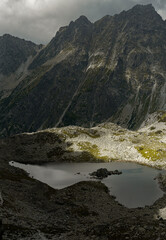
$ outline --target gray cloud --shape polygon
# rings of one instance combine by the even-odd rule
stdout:
[[[0,0],[0,35],[7,33],[23,38],[31,40],[38,43],[47,43],[54,36],[56,32],[61,26],[68,25],[71,20],[75,20],[77,18],[81,15],[86,15],[91,21],[95,21],[107,14],[113,15],[122,11],[130,8],[136,4],[145,4],[152,3],[160,15],[165,19],[166,17],[166,5],[165,0]]]

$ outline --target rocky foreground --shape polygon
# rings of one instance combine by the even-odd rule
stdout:
[[[62,240],[118,240],[133,239],[149,240],[166,239],[166,194],[152,205],[144,208],[129,209],[118,203],[108,190],[106,186],[100,182],[81,182],[67,188],[60,190],[55,190],[45,184],[31,178],[22,170],[13,167],[9,165],[9,161],[15,161],[26,163],[41,164],[45,162],[79,161],[113,161],[120,160],[129,161],[134,161],[156,167],[165,168],[166,145],[165,130],[165,113],[161,112],[148,118],[142,127],[137,131],[129,131],[111,123],[106,123],[90,129],[78,127],[68,127],[56,129],[56,128],[29,134],[27,133],[0,140],[0,189],[2,196],[0,210],[0,217],[4,231],[3,240],[33,240],[43,239]],[[166,192],[166,176],[159,176],[159,182],[164,192]]]
[[[165,216],[166,194],[152,206],[143,208],[129,209],[118,203],[114,197],[110,195],[106,186],[100,182],[81,182],[70,187],[60,190],[55,190],[45,184],[30,178],[24,171],[13,167],[9,165],[7,160],[3,158],[4,152],[1,148],[0,171],[0,188],[2,192],[3,203],[0,209],[4,232],[3,236],[3,240],[14,240],[18,239],[27,240],[49,239],[68,240],[85,240],[98,239],[106,240],[136,239],[153,240],[166,238],[166,223]],[[160,180],[163,190],[165,190],[165,179],[161,175]]]

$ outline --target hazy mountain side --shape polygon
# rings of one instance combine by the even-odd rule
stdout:
[[[55,126],[68,104],[79,87],[84,78],[88,55],[86,47],[82,47],[82,41],[87,45],[90,37],[87,33],[87,41],[83,36],[87,30],[89,34],[89,28],[92,24],[83,16],[74,22],[71,22],[65,35],[65,36],[60,36],[57,32],[57,38],[51,41],[49,45],[44,48],[37,56],[29,69],[32,73],[20,83],[18,87],[13,92],[10,97],[3,101],[1,111],[4,118],[1,122],[1,128],[3,128],[6,135],[26,131],[34,131],[40,128],[46,128]],[[57,43],[56,39],[60,38],[59,43],[65,47],[62,50]],[[40,66],[40,59],[42,55],[43,57],[44,64]],[[32,67],[37,61],[39,66],[40,67],[32,68]],[[54,51],[57,45],[60,49],[60,50]],[[76,34],[70,32],[71,28]],[[78,43],[77,38],[80,38],[80,43]],[[71,39],[71,47],[69,47],[69,43]],[[64,38],[65,44],[62,40],[62,37]],[[80,29],[77,27],[80,25]],[[20,115],[20,110],[22,114]],[[6,115],[8,116],[6,120]]]
[[[33,69],[43,64],[53,58],[60,53],[64,52],[65,51],[69,51],[81,49],[82,52],[85,51],[85,54],[88,50],[88,48],[91,38],[93,24],[84,16],[82,16],[74,22],[72,21],[68,26],[60,28],[56,35],[51,41],[40,53],[34,60],[30,66],[31,67],[28,68]]]
[[[59,30],[56,35],[46,47],[42,49],[32,62],[29,68],[31,74],[23,80],[8,98],[1,102],[0,107],[2,114],[0,122],[0,127],[1,135],[5,136],[25,131],[33,131],[50,127],[69,125],[74,124],[88,127],[110,120],[123,126],[130,128],[138,128],[145,119],[148,114],[158,110],[166,108],[166,37],[166,24],[151,5],[138,5],[128,11],[125,11],[112,17],[106,16],[93,24],[84,16],[64,27]]]
[[[0,37],[0,73],[6,75],[7,75],[16,71],[22,63],[26,62],[28,57],[30,56],[34,56],[37,52],[37,50],[42,46],[39,46],[29,41],[25,41],[25,40],[14,37],[8,34],[6,34]]]
[[[28,68],[29,65],[33,58],[31,55],[30,57],[28,57],[27,61],[21,64],[18,69],[14,72],[8,75],[6,75],[0,74],[0,99],[2,99],[8,97],[11,93],[16,87],[25,77],[29,73]]]
[[[37,45],[29,41],[25,41],[25,40],[14,37],[8,34],[6,34],[0,37],[0,97],[1,99],[9,96],[12,91],[23,79],[28,72],[27,70],[34,57],[40,49],[41,49],[42,45]]]
[[[77,89],[81,81],[83,76],[84,63],[77,65],[71,62],[70,64],[63,61],[54,67],[50,69],[49,66],[41,67],[33,71],[33,81],[32,78],[32,74],[25,79],[13,92],[10,97],[4,100],[1,108],[2,118],[5,121],[1,121],[1,129],[5,129],[9,135],[19,132],[26,131],[34,131],[42,127],[47,128],[55,125],[58,121],[60,117],[62,112],[66,107],[68,103]]]

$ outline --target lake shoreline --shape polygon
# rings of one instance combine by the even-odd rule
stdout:
[[[82,240],[88,239],[88,240],[101,238],[105,240],[110,238],[119,239],[129,236],[130,239],[138,239],[141,235],[143,239],[151,239],[158,236],[159,232],[165,234],[164,225],[166,228],[166,221],[162,220],[158,213],[160,208],[166,206],[166,194],[151,206],[147,206],[144,208],[128,209],[117,202],[114,197],[109,195],[107,187],[101,183],[88,181],[79,183],[61,190],[55,190],[46,185],[28,177],[23,170],[8,166],[7,162],[1,159],[0,174],[0,186],[4,202],[1,212],[4,229],[5,227],[4,239],[19,239],[18,236],[26,236],[22,239],[36,239],[39,232],[48,239],[62,239],[77,240],[78,238]],[[36,190],[38,193],[36,196]]]
[[[0,139],[0,148],[2,149],[5,159],[16,161],[21,163],[30,164],[40,164],[64,162],[105,162],[116,161],[133,162],[159,169],[166,169],[165,156],[165,144],[162,136],[153,137],[151,132],[131,131],[122,128],[114,124],[109,123],[89,129],[75,126],[70,126],[62,128],[56,128],[43,130],[33,133],[26,133],[20,134],[4,139]]]
[[[11,240],[20,239],[27,240],[44,238],[48,239],[69,240],[100,240],[98,239],[107,240],[111,238],[116,240],[125,239],[137,240],[141,238],[143,240],[155,240],[158,238],[165,240],[166,232],[166,216],[164,211],[166,204],[166,194],[152,205],[141,208],[130,209],[125,207],[118,203],[114,197],[109,194],[108,189],[101,183],[97,182],[95,183],[90,181],[78,183],[61,190],[56,190],[34,179],[31,179],[25,171],[9,166],[10,161],[20,161],[24,163],[28,161],[36,163],[36,160],[41,160],[38,162],[43,163],[42,159],[48,159],[47,155],[55,146],[51,137],[44,133],[42,136],[34,135],[28,135],[16,136],[0,141],[0,187],[4,203],[0,210],[0,215],[5,231],[3,240]],[[57,159],[66,160],[61,157],[61,151],[59,150]],[[47,162],[56,162],[50,160]],[[32,153],[35,152],[35,157]],[[70,159],[71,163],[74,160]]]
[[[162,196],[163,192],[156,181],[158,176],[160,171],[154,169],[149,167],[140,165],[140,164],[121,162],[117,162],[113,162],[105,163],[60,163],[54,164],[52,163],[44,165],[36,165],[22,164],[15,162],[10,162],[10,165],[24,170],[29,174],[29,176],[42,182],[47,184],[55,189],[63,189],[72,185],[78,182],[84,181],[99,180],[107,186],[111,190],[110,194],[116,196],[117,200],[123,205],[130,208],[135,207],[143,207],[146,205],[151,205],[158,199]],[[118,173],[122,173],[122,175],[114,175],[99,179],[92,177],[92,172],[98,171],[98,169],[106,169],[112,173],[116,172]],[[160,173],[164,173],[163,171]]]

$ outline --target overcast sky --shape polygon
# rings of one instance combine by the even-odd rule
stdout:
[[[113,15],[122,11],[123,10],[127,10],[132,7],[136,4],[143,4],[152,3],[153,5],[163,18],[166,19],[166,0],[0,0],[0,35],[7,33],[39,43],[48,43],[55,34],[59,27],[63,26],[68,25],[71,20],[75,20],[77,18],[81,15],[87,16],[91,21],[95,21],[108,14]]]

